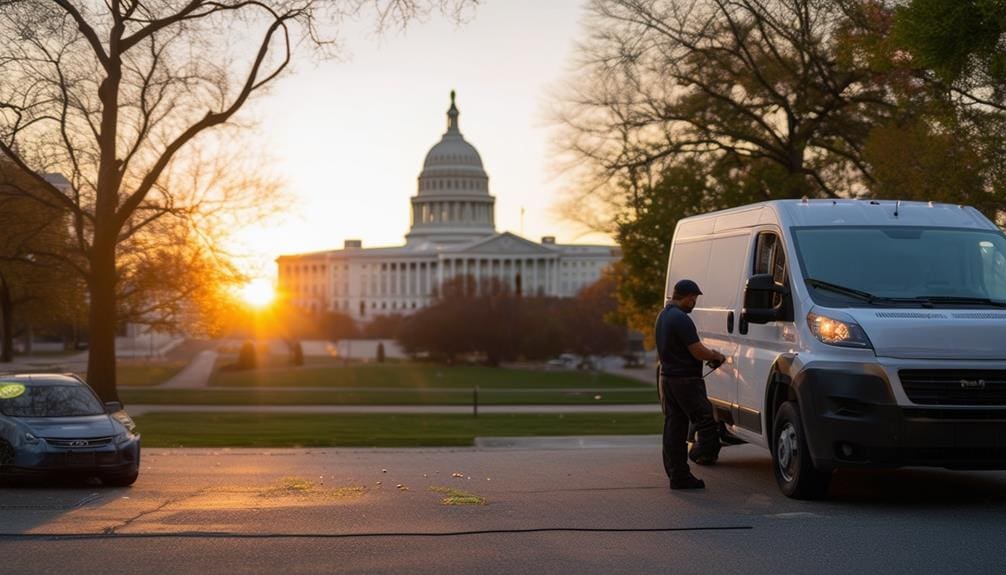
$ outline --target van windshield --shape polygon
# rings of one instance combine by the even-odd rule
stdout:
[[[999,307],[1006,305],[1006,237],[994,231],[938,228],[882,227],[850,227],[795,228],[793,232],[798,261],[815,301],[832,304],[840,302],[846,305],[884,305],[895,299],[898,303],[916,303],[923,305],[985,305]]]

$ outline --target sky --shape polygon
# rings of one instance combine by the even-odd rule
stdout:
[[[525,209],[522,235],[538,242],[543,235],[556,235],[559,242],[610,243],[610,238],[586,231],[561,217],[556,210],[565,181],[554,168],[549,143],[554,130],[545,112],[560,83],[568,74],[584,10],[584,0],[484,0],[466,22],[459,25],[438,14],[399,30],[376,34],[372,18],[345,25],[341,31],[346,57],[322,62],[302,61],[254,106],[257,140],[272,160],[272,171],[284,181],[293,203],[290,213],[237,235],[241,251],[254,255],[249,267],[253,275],[273,277],[277,255],[341,248],[345,239],[362,239],[365,247],[401,245],[409,226],[410,204],[426,152],[444,133],[451,89],[456,90],[461,132],[479,151],[490,179],[490,193],[496,197],[496,230],[521,233],[521,207]]]

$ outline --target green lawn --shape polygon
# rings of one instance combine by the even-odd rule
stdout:
[[[181,414],[151,413],[135,419],[145,447],[379,447],[471,446],[475,437],[635,434],[658,434],[662,428],[661,414],[489,414],[478,417],[455,415],[382,415],[360,414],[316,415],[286,414]]]
[[[464,366],[448,367],[408,363],[404,364],[387,364],[345,365],[318,364],[295,368],[278,368],[244,371],[217,371],[210,380],[210,386],[237,387],[324,387],[347,388],[372,387],[412,389],[435,388],[457,388],[470,389],[478,385],[481,389],[504,389],[527,388],[544,389],[617,387],[622,388],[652,388],[651,384],[602,372],[590,371],[546,371]]]
[[[117,378],[119,386],[129,386],[144,387],[155,386],[165,382],[175,375],[186,366],[188,362],[180,361],[168,362],[162,361],[120,360],[117,364]]]

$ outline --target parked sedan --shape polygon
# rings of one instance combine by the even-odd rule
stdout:
[[[99,477],[105,485],[126,486],[133,484],[138,477],[140,458],[140,436],[133,431],[134,424],[118,402],[102,403],[92,389],[81,379],[72,375],[46,374],[0,376],[0,477],[53,476]]]

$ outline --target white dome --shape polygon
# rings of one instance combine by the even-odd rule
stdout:
[[[418,192],[412,199],[412,226],[406,237],[409,245],[421,245],[425,242],[436,244],[468,242],[495,234],[495,199],[489,194],[488,179],[478,152],[461,134],[458,125],[459,112],[455,104],[455,94],[452,90],[450,107],[447,113],[447,129],[440,141],[431,148],[425,157],[423,169],[418,178]]]
[[[459,113],[455,103],[455,93],[451,91],[451,105],[447,113],[448,118],[447,129],[440,141],[431,148],[425,158],[422,171],[419,176],[418,195],[473,195],[488,196],[488,177],[483,167],[481,156],[473,145],[465,140],[459,129],[458,120]]]
[[[481,158],[477,150],[458,133],[453,135],[449,132],[443,136],[442,140],[429,150],[424,161],[424,174],[431,169],[456,169],[477,171],[485,176]]]

